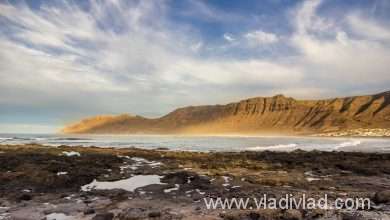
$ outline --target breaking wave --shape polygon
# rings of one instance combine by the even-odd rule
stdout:
[[[286,149],[296,148],[298,145],[294,143],[290,144],[282,144],[267,146],[261,146],[251,147],[247,148],[247,150],[254,151],[269,150],[278,149],[284,149],[288,148]]]
[[[297,149],[308,150],[315,150],[313,149],[322,150],[326,150],[330,151],[332,150],[336,150],[336,151],[342,148],[349,147],[354,147],[360,145],[362,142],[359,140],[354,140],[352,141],[347,141],[339,143],[333,144],[312,144],[314,145],[308,144],[301,144],[299,145],[295,143],[287,144],[281,144],[266,146],[258,146],[246,148],[246,150],[253,151],[276,150],[293,150]]]
[[[355,141],[351,141],[343,142],[334,146],[333,149],[333,150],[337,150],[341,148],[348,147],[352,147],[357,146],[361,144],[361,141],[357,140],[353,140]]]

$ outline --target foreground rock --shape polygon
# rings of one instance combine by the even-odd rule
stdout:
[[[0,157],[0,219],[124,219],[200,219],[236,219],[389,219],[390,154],[345,153],[341,152],[314,152],[295,151],[290,153],[278,152],[205,153],[189,152],[173,152],[161,150],[124,149],[72,147],[63,146],[55,148],[36,145],[10,146],[2,145]],[[335,210],[271,209],[237,210],[207,209],[203,199],[218,198],[260,198],[265,194],[274,198],[280,198],[289,193],[298,197],[303,194],[316,198],[321,197],[326,194],[331,202],[338,197],[354,197],[369,198],[373,201],[371,209],[351,210]],[[99,187],[99,190],[84,187],[87,185]],[[128,184],[139,184],[134,189]],[[109,189],[114,183],[117,188]],[[145,184],[139,180],[147,180]]]

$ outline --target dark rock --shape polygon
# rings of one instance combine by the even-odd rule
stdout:
[[[113,213],[107,212],[108,213],[104,213],[98,214],[91,219],[93,220],[112,220],[114,218],[114,214]]]
[[[90,200],[85,200],[83,201],[85,204],[89,204],[93,202]]]
[[[148,217],[153,218],[161,217],[161,212],[157,211],[153,211],[153,212],[148,213]]]
[[[250,212],[248,215],[249,219],[252,220],[259,220],[261,216],[260,215],[259,213],[254,212]]]
[[[325,210],[321,209],[315,209],[308,211],[309,210],[304,210],[305,214],[305,218],[308,219],[317,219],[325,215]]]
[[[22,201],[28,201],[32,199],[32,196],[29,194],[22,194],[21,197],[20,195],[18,199]]]
[[[194,188],[203,189],[201,190],[206,190],[210,188],[210,182],[209,178],[204,176],[194,175],[195,176],[191,176],[189,180],[190,180],[190,184],[193,185]]]
[[[224,219],[225,220],[241,220],[242,218],[242,216],[240,214],[236,213],[220,213],[219,216],[220,217]]]
[[[220,213],[219,216],[225,220],[256,220],[263,219],[259,213],[253,212],[247,213],[249,212],[242,212],[238,211],[236,212],[224,213]]]
[[[205,196],[203,195],[197,194],[193,194],[192,197],[193,202],[194,201],[198,201],[203,199]]]
[[[341,219],[344,220],[362,220],[366,218],[363,218],[360,214],[356,213],[344,212],[342,213],[341,214]]]
[[[189,178],[192,176],[189,172],[183,171],[179,172],[178,172],[167,174],[166,176],[162,178],[162,182],[173,184],[183,184],[187,183]]]
[[[378,204],[383,203],[389,203],[390,201],[390,190],[386,190],[384,191],[376,192],[374,196],[373,201]]]
[[[292,209],[288,209],[290,210],[286,210],[283,215],[283,219],[286,220],[301,220],[302,218],[302,213],[298,210]]]
[[[89,209],[84,210],[83,214],[84,212],[84,215],[88,215],[96,213],[95,212],[95,210],[91,208],[87,208]]]
[[[130,220],[145,219],[147,216],[145,212],[146,210],[142,208],[130,208],[126,210],[124,210],[118,214],[117,218],[121,220]]]

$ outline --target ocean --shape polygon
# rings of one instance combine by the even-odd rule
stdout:
[[[291,151],[299,149],[308,151],[312,150],[331,151],[349,151],[390,153],[390,138],[344,138],[284,136],[185,136],[163,135],[72,135],[50,134],[0,134],[0,144],[13,144],[11,145],[34,143],[52,146],[68,145],[71,146],[84,146],[113,147],[120,148],[133,147],[150,149],[167,148],[171,150],[194,151],[262,151],[266,150],[273,151]]]

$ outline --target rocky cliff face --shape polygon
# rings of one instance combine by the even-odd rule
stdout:
[[[162,133],[214,134],[233,133],[243,133],[247,134],[264,133],[288,133],[292,134],[324,132],[360,128],[390,128],[390,91],[373,95],[317,100],[298,100],[280,95],[269,97],[263,97],[253,98],[225,105],[199,106],[180,108],[160,118],[149,119],[138,116],[123,115],[117,116],[100,116],[84,120],[63,129],[64,133],[106,133],[110,134],[119,133]]]

